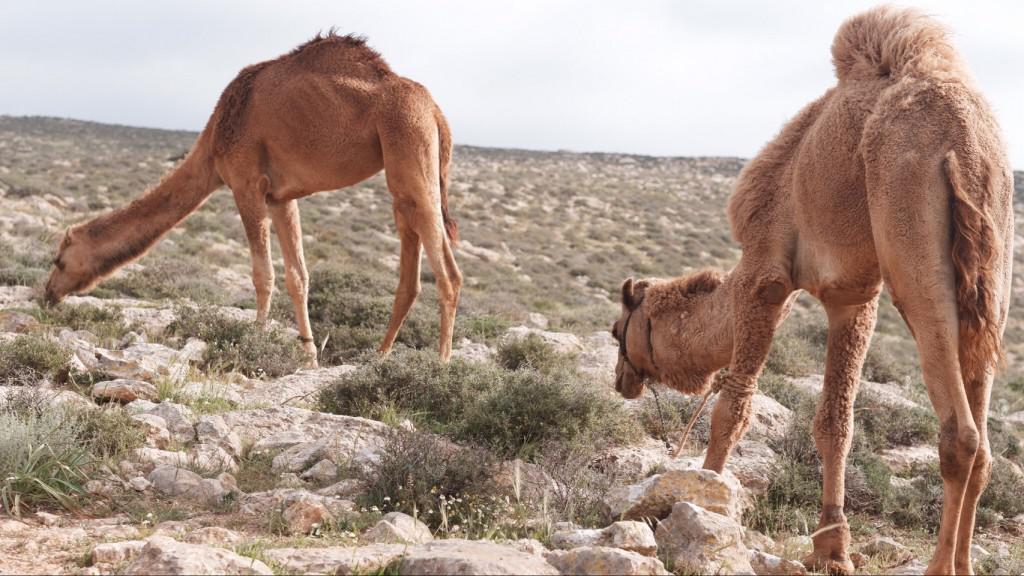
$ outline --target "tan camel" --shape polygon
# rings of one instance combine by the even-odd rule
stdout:
[[[194,211],[223,183],[231,188],[249,241],[259,321],[267,320],[274,280],[269,244],[271,221],[276,229],[284,260],[287,288],[294,305],[299,335],[311,365],[317,362],[307,307],[308,276],[304,259],[297,199],[317,192],[354,185],[384,169],[393,200],[393,213],[401,242],[400,277],[390,321],[379,350],[388,352],[420,289],[421,245],[435,276],[440,300],[440,355],[445,361],[450,357],[453,326],[462,280],[452,252],[458,229],[447,210],[447,183],[452,144],[447,121],[425,87],[392,72],[386,62],[360,38],[332,33],[317,37],[279,58],[246,67],[224,90],[207,125],[182,163],[151,190],[125,207],[69,229],[61,243],[45,291],[45,301],[55,304],[68,294],[86,292],[122,266],[142,256],[173,227]]]
[[[814,439],[823,464],[823,508],[808,567],[846,574],[854,569],[847,553],[851,535],[843,512],[845,461],[850,448],[855,394],[876,316],[878,296],[884,282],[915,337],[928,393],[941,424],[939,448],[944,500],[937,548],[927,570],[934,574],[971,573],[970,549],[977,501],[989,478],[991,459],[986,423],[992,377],[1001,356],[1001,341],[1009,304],[1012,248],[1012,177],[996,122],[939,24],[917,12],[881,7],[848,19],[840,28],[831,48],[839,84],[799,113],[742,171],[728,207],[733,236],[742,246],[742,259],[728,275],[709,271],[666,282],[626,280],[622,292],[623,310],[612,331],[621,343],[615,386],[626,398],[639,396],[648,377],[687,393],[707,392],[714,372],[729,367],[719,380],[721,396],[711,416],[711,438],[703,467],[721,472],[730,451],[748,427],[751,401],[776,328],[786,315],[796,290],[805,290],[823,302],[829,321],[824,388],[814,424]]]

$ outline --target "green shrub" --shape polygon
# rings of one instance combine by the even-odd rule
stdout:
[[[86,304],[74,305],[64,303],[53,307],[39,309],[36,313],[40,322],[53,326],[66,327],[75,330],[86,330],[101,339],[108,342],[116,340],[124,336],[129,330],[119,310],[112,310]]]
[[[96,453],[100,451],[92,443],[91,431],[87,428],[90,417],[83,412],[54,407],[44,402],[44,397],[34,392],[26,392],[8,397],[0,405],[0,502],[7,513],[19,516],[24,508],[45,505],[55,505],[70,509],[78,508],[77,497],[84,493],[84,486],[95,471]]]
[[[498,364],[508,370],[516,370],[522,368],[534,368],[542,372],[552,370],[567,360],[566,356],[557,352],[553,347],[536,334],[529,334],[522,338],[509,338],[498,346],[496,359]]]
[[[434,352],[398,349],[387,357],[374,357],[323,390],[319,398],[321,411],[375,418],[396,414],[411,418],[429,429],[455,438],[491,447],[504,455],[530,455],[538,444],[551,440],[567,440],[592,432],[622,438],[638,429],[612,394],[569,366],[549,373],[528,369],[511,371],[490,363],[464,361],[459,358],[443,365]]]
[[[367,351],[375,349],[384,336],[392,308],[396,279],[386,279],[382,276],[359,270],[319,267],[311,271],[308,304],[312,328],[318,343],[328,338],[320,360],[326,364],[337,364]],[[435,348],[439,339],[437,303],[428,289],[418,298],[398,334],[396,342],[412,348]]]
[[[463,329],[467,336],[474,341],[490,342],[495,340],[505,334],[510,325],[508,321],[500,317],[492,315],[486,315],[470,316],[465,318],[459,317],[462,321]]]
[[[76,436],[80,442],[89,447],[90,452],[96,457],[109,459],[116,462],[118,458],[128,454],[133,450],[143,445],[145,438],[144,432],[125,410],[117,406],[109,405],[105,408],[87,409],[69,413],[67,417],[76,423]]]
[[[937,439],[938,427],[936,417],[931,410],[919,407],[903,407],[882,402],[866,390],[861,390],[855,402],[855,421],[857,429],[872,449],[886,449],[895,446],[911,446],[926,443],[934,443]]]
[[[167,329],[179,337],[194,337],[205,341],[208,345],[202,364],[207,369],[239,372],[250,377],[276,377],[293,372],[300,364],[302,356],[296,339],[289,337],[280,327],[266,326],[254,321],[232,319],[212,308],[200,308],[180,307],[175,312],[176,319]]]
[[[46,378],[62,384],[70,374],[70,353],[57,343],[39,334],[17,335],[13,340],[0,346],[0,385],[35,385]]]
[[[994,460],[989,483],[979,502],[979,507],[996,512],[1006,518],[1011,518],[1024,513],[1024,478],[1014,464],[1002,457],[996,457]]]
[[[789,409],[793,410],[808,398],[812,397],[812,395],[801,389],[793,385],[788,378],[780,374],[766,370],[760,377],[758,381],[758,386],[761,392],[771,397]]]
[[[934,534],[938,530],[943,500],[943,484],[937,463],[926,466],[922,465],[916,466],[911,473],[912,479],[909,483],[892,486],[889,497],[884,505],[885,514],[894,525],[900,528],[922,529]]]
[[[362,500],[365,506],[375,506],[382,511],[398,510],[417,517],[436,530],[457,524],[464,526],[473,522],[484,523],[492,521],[493,517],[474,517],[492,509],[494,486],[489,482],[497,461],[485,450],[458,446],[435,436],[396,429],[385,443],[380,459],[364,471],[361,476],[366,488]]]
[[[766,370],[780,374],[797,377],[821,372],[824,363],[827,329],[825,324],[809,319],[795,318],[782,326],[774,339],[766,364]]]
[[[144,300],[185,299],[204,304],[222,304],[224,289],[217,282],[211,270],[197,263],[196,259],[189,259],[178,257],[152,257],[146,259],[144,268],[115,275],[102,283],[93,293],[99,297],[125,296]]]
[[[455,430],[457,437],[487,445],[502,455],[528,457],[532,456],[539,445],[547,441],[570,441],[596,431],[614,438],[626,438],[637,431],[634,422],[622,407],[622,403],[607,391],[572,370],[567,369],[545,373],[522,369],[505,373],[495,384],[467,407],[464,419]]]

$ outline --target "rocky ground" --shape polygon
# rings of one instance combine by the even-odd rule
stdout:
[[[376,360],[349,350],[370,348],[381,332],[376,310],[390,306],[390,284],[373,285],[381,301],[344,300],[338,283],[312,310],[357,308],[370,319],[320,316],[314,329],[331,335],[322,369],[298,370],[291,355],[295,337],[286,303],[260,341],[186,327],[188,322],[254,328],[245,246],[229,201],[219,196],[146,258],[114,277],[92,295],[72,297],[54,312],[39,309],[35,295],[52,245],[62,226],[130,199],[169,166],[195,135],[51,120],[0,118],[0,417],[67,413],[102,430],[91,434],[86,474],[71,501],[43,497],[19,507],[13,499],[33,472],[16,468],[0,489],[0,573],[577,574],[801,573],[815,525],[818,482],[807,408],[821,388],[821,339],[813,309],[797,310],[795,328],[780,338],[754,403],[754,422],[722,476],[699,468],[707,430],[707,416],[699,420],[690,449],[674,459],[664,441],[695,404],[667,390],[629,402],[609,395],[617,348],[605,328],[615,316],[614,285],[630,271],[667,275],[704,264],[729,264],[735,257],[720,208],[741,161],[731,159],[667,159],[459,148],[453,192],[466,239],[458,253],[467,275],[467,301],[461,310],[456,360],[495,380],[520,373],[505,367],[516,342],[539,342],[541,356],[566,359],[583,389],[634,430],[611,441],[595,442],[579,465],[588,481],[560,471],[549,445],[523,441],[510,450],[486,443],[488,503],[464,507],[439,484],[432,509],[401,507],[369,481],[393,459],[395,435],[416,433],[448,452],[475,449],[469,432],[425,414],[431,407],[419,400],[327,411],[323,392],[373,372]],[[920,574],[934,544],[935,426],[912,361],[899,354],[912,347],[896,323],[883,314],[858,407],[858,438],[847,481],[856,563],[863,573]],[[1024,411],[1015,355],[993,405],[998,486],[977,531],[976,568],[986,574],[1024,571],[1024,474],[1020,467]],[[314,270],[332,261],[389,274],[395,249],[380,181],[371,181],[339,203],[318,196],[306,204],[307,252]],[[422,303],[405,331],[413,348],[433,348],[433,310]],[[536,426],[587,443],[591,437],[536,417]],[[481,427],[511,426],[518,413],[510,409]],[[314,276],[314,288],[349,276]],[[680,250],[654,250],[649,245],[672,241]],[[50,370],[48,355],[58,355],[60,370]],[[390,379],[401,380],[397,368],[384,365]],[[614,422],[596,422],[587,429],[614,428]],[[488,232],[500,220],[506,233]]]
[[[611,523],[590,529],[559,522],[536,531],[539,537],[506,541],[436,537],[424,522],[401,512],[382,513],[359,508],[360,483],[345,472],[378,458],[392,427],[380,421],[316,412],[313,399],[319,390],[356,367],[348,365],[299,372],[271,380],[249,379],[236,374],[212,382],[193,366],[206,343],[191,339],[178,350],[133,334],[130,345],[111,350],[95,345],[96,335],[62,328],[55,337],[72,351],[81,369],[100,369],[112,379],[96,382],[87,395],[54,386],[50,403],[126,412],[145,437],[144,443],[86,487],[92,498],[133,502],[130,512],[95,518],[96,509],[70,513],[50,508],[16,517],[0,515],[0,573],[119,573],[346,574],[391,570],[401,573],[663,574],[668,573],[805,573],[798,561],[809,549],[809,537],[798,535],[775,540],[741,523],[754,498],[765,491],[778,456],[768,444],[786,434],[792,411],[765,394],[755,396],[753,426],[723,476],[699,468],[698,453],[673,460],[662,443],[650,438],[599,455],[641,482],[612,486],[603,500]],[[931,540],[917,537],[907,543],[880,536],[859,542],[857,559],[867,570],[909,574],[921,571]],[[578,358],[589,370],[610,378],[616,346],[602,333],[585,338],[523,326],[509,329],[507,339],[535,333],[555,347],[587,353]],[[0,287],[0,341],[38,327],[29,312],[36,306],[28,287]],[[100,303],[135,319],[142,330],[160,330],[174,310],[139,301],[108,302],[76,297],[67,304]],[[271,459],[268,489],[244,492],[234,478],[244,455],[264,454]],[[891,450],[880,455],[895,471],[938,458],[932,444]],[[1004,535],[982,535],[978,549],[982,557],[1011,559],[1019,543]],[[191,396],[226,398],[236,409],[199,415],[189,407]],[[905,405],[914,403],[888,385],[867,382],[866,387],[886,402]],[[488,345],[464,341],[457,354],[478,359],[495,353]],[[171,381],[185,403],[161,400],[157,385]],[[815,391],[821,387],[820,376],[792,380],[795,387]],[[5,385],[0,394],[10,396],[25,388]],[[1023,516],[1015,520],[1018,530],[1024,530]]]

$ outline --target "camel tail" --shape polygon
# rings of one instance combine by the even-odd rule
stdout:
[[[997,265],[999,243],[992,219],[977,202],[992,197],[990,165],[985,164],[986,172],[976,190],[971,189],[970,178],[966,178],[957,155],[953,150],[945,158],[945,171],[953,192],[952,205],[953,239],[952,258],[955,274],[959,327],[959,356],[962,369],[967,376],[978,377],[1002,363],[1003,357],[999,312]]]
[[[458,224],[449,213],[448,204],[449,171],[453,147],[450,128],[442,112],[438,109],[435,114],[438,129],[439,141],[439,152],[440,196],[442,216],[446,233],[453,246],[458,240]]]

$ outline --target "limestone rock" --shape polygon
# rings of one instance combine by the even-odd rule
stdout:
[[[91,559],[94,564],[116,564],[130,560],[138,556],[142,549],[146,546],[147,542],[142,540],[129,540],[127,541],[102,543],[95,546],[91,553]]]
[[[433,540],[433,536],[428,526],[419,520],[401,512],[389,512],[378,523],[360,537],[365,541],[371,543],[392,544],[420,544]]]
[[[232,456],[236,457],[242,454],[242,442],[235,431],[228,427],[221,415],[205,415],[196,420],[195,431],[199,443],[212,444],[219,446]]]
[[[617,488],[611,491],[604,502],[611,518],[620,519],[664,518],[670,514],[675,503],[686,501],[711,511],[737,519],[741,518],[743,509],[743,489],[738,480],[728,475],[720,475],[710,470],[689,468],[669,471],[652,476],[637,484]]]
[[[233,472],[237,471],[238,465],[232,455],[219,445],[213,444],[198,444],[190,449],[188,454],[189,460],[193,465],[206,470],[227,470]]]
[[[115,401],[122,403],[128,403],[140,398],[148,400],[156,400],[159,396],[156,387],[146,381],[125,379],[118,379],[95,383],[91,392],[92,397],[101,400]]]
[[[584,348],[582,343],[576,335],[568,333],[551,332],[525,326],[516,326],[508,329],[503,338],[503,342],[513,341],[523,339],[530,335],[537,335],[546,343],[559,353],[575,353],[582,352]]]
[[[26,333],[39,326],[40,324],[36,318],[28,314],[11,310],[2,310],[0,313],[0,332],[9,333]]]
[[[283,511],[293,504],[298,501],[307,501],[319,504],[328,509],[334,517],[346,518],[356,515],[355,505],[352,501],[316,494],[304,489],[286,488],[280,488],[273,490],[247,494],[242,497],[239,508],[241,513],[261,517],[276,511]]]
[[[310,534],[313,530],[322,526],[333,519],[333,516],[324,504],[311,500],[299,500],[284,508],[283,517],[291,534]]]
[[[291,447],[274,457],[272,464],[272,470],[279,472],[301,472],[305,470],[313,463],[327,455],[330,444],[329,439],[325,438],[314,442],[304,442]]]
[[[898,542],[891,538],[885,537],[878,537],[860,547],[860,552],[870,557],[874,557],[878,556],[888,559],[889,561],[902,563],[910,559],[913,555],[910,550]]]
[[[565,550],[583,547],[605,547],[616,548],[638,553],[645,556],[655,556],[657,551],[657,544],[653,532],[646,523],[637,521],[619,521],[601,530],[593,529],[583,529],[560,531],[551,535],[550,542],[552,548]]]
[[[141,447],[134,450],[133,454],[138,462],[155,466],[186,466],[188,463],[188,456],[185,452],[177,451],[170,451],[149,447]]]
[[[380,422],[357,417],[329,414],[287,406],[277,406],[269,408],[228,412],[221,415],[227,424],[243,441],[252,442],[256,451],[268,450],[267,439],[274,438],[280,439],[289,436],[301,442],[315,442],[326,439],[328,452],[335,461],[357,461],[370,457],[382,449],[391,431],[390,427]]]
[[[726,464],[726,471],[734,475],[747,490],[754,495],[760,495],[765,493],[773,476],[779,456],[765,442],[743,439],[735,446]]]
[[[523,552],[511,546],[506,546],[487,541],[476,541],[452,539],[434,541],[408,549],[408,554],[401,559],[398,570],[400,574],[434,575],[470,575],[477,574],[506,575],[515,574],[556,575],[560,572],[540,556]]]
[[[209,545],[234,545],[245,541],[246,537],[239,533],[222,527],[214,526],[208,526],[189,532],[186,539],[189,543]]]
[[[149,480],[144,477],[140,476],[132,477],[128,482],[130,487],[134,490],[139,492],[143,492],[151,487]]]
[[[169,430],[167,428],[167,422],[161,417],[154,414],[148,414],[144,413],[131,416],[132,420],[139,423],[145,431],[147,445],[161,450],[166,449],[170,442],[171,438]]]
[[[705,574],[710,573],[751,574],[753,570],[749,561],[749,554],[743,542],[743,528],[732,518],[706,510],[689,502],[678,502],[672,508],[671,514],[657,526],[656,537],[662,557],[670,558],[674,567],[688,572]]]
[[[195,439],[195,431],[192,424],[193,412],[188,407],[170,402],[155,403],[142,399],[138,399],[129,403],[125,407],[130,413],[138,415],[147,414],[162,417],[173,440],[183,443],[188,443]]]
[[[931,445],[920,445],[918,446],[906,446],[893,448],[884,450],[879,453],[879,457],[888,465],[891,471],[898,474],[909,472],[917,465],[938,462],[939,458],[937,446]]]
[[[252,451],[258,454],[279,452],[287,449],[302,443],[306,440],[305,434],[299,431],[293,430],[286,430],[271,435],[264,438],[255,443],[252,447]]]
[[[109,374],[128,379],[152,381],[164,378],[176,381],[182,381],[187,374],[190,361],[198,359],[205,350],[205,343],[191,338],[181,351],[159,344],[149,343],[141,343],[122,350],[108,350],[96,347],[94,351],[96,359],[95,368]]]
[[[754,573],[760,576],[774,576],[803,575],[807,573],[803,563],[785,559],[756,550],[750,550],[750,563]]]
[[[661,561],[656,558],[617,548],[596,546],[588,546],[567,550],[555,550],[544,555],[546,560],[563,574],[596,575],[614,574],[619,575],[669,575]]]
[[[284,573],[291,574],[366,574],[381,573],[384,568],[399,558],[409,550],[408,546],[401,544],[372,544],[359,547],[292,548],[272,549],[265,552],[268,559],[281,566]]]
[[[329,482],[337,476],[338,470],[336,465],[331,460],[323,459],[318,462],[301,474],[301,478],[308,481],[323,483]]]
[[[173,574],[208,575],[273,575],[272,570],[261,561],[251,558],[241,556],[225,549],[178,542],[170,538],[161,536],[153,536],[148,541],[139,554],[126,568],[124,573],[130,575]]]
[[[222,473],[218,477],[205,479],[191,471],[171,466],[159,466],[150,473],[148,478],[155,490],[165,496],[172,497],[181,497],[201,504],[214,505],[223,501],[229,494],[238,492],[236,482],[230,474]]]

